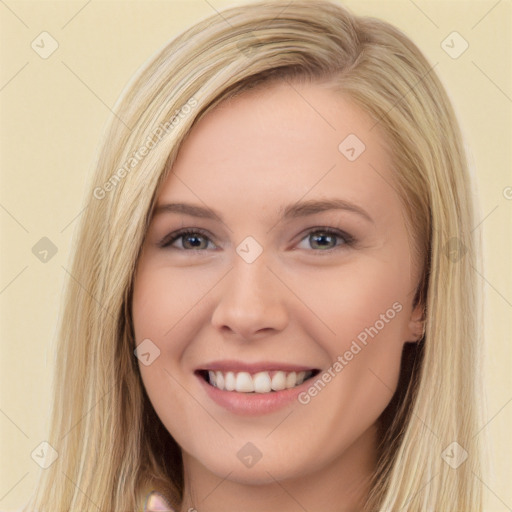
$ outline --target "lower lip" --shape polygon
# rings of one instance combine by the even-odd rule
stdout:
[[[309,379],[304,382],[300,385],[293,388],[265,393],[246,393],[222,390],[209,384],[200,375],[196,375],[210,398],[219,405],[231,412],[240,415],[249,416],[253,416],[271,413],[284,407],[296,400],[301,392],[308,388],[310,384]]]

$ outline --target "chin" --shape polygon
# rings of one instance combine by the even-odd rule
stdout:
[[[251,448],[243,452],[237,447],[230,456],[226,456],[227,450],[223,450],[216,454],[208,454],[208,457],[197,458],[196,462],[200,464],[209,472],[222,479],[226,478],[231,481],[246,485],[258,485],[273,484],[276,480],[281,481],[303,477],[316,468],[314,467],[322,462],[317,457],[313,457],[308,461],[305,452],[297,449],[296,453],[300,453],[300,460],[285,454],[280,454],[270,446],[262,450],[261,458],[244,462],[244,453],[251,453]],[[265,456],[265,450],[270,451],[271,455]]]

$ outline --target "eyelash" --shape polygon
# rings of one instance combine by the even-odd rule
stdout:
[[[300,240],[301,242],[312,234],[320,232],[325,235],[332,236],[336,236],[343,239],[343,243],[335,245],[336,246],[326,249],[311,249],[312,252],[317,253],[331,253],[342,248],[353,246],[355,243],[355,238],[345,232],[326,227],[316,227],[309,230]],[[198,234],[211,241],[207,233],[203,230],[199,228],[185,228],[167,235],[157,244],[161,248],[165,248],[176,249],[180,251],[195,252],[202,252],[209,249],[184,249],[170,246],[175,242],[186,235],[194,235]]]

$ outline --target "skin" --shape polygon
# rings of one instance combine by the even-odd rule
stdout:
[[[161,353],[150,366],[139,365],[144,385],[160,420],[182,448],[186,479],[182,512],[194,506],[199,512],[260,511],[358,511],[368,491],[368,481],[376,462],[376,422],[390,400],[398,382],[401,353],[405,342],[417,340],[421,332],[421,307],[412,305],[420,273],[399,198],[393,185],[393,167],[385,139],[373,119],[326,83],[278,83],[222,103],[195,126],[181,149],[171,173],[158,192],[157,204],[184,202],[212,208],[222,216],[223,222],[170,212],[153,215],[136,271],[132,306],[136,344],[149,337]],[[366,327],[372,326],[396,302],[402,309],[306,406],[295,401],[274,413],[244,417],[223,409],[207,396],[193,370],[218,359],[236,359],[250,362],[270,360],[301,364],[327,370]],[[348,210],[330,210],[282,221],[279,209],[299,200],[341,198],[363,208],[371,219]],[[348,134],[356,134],[367,148],[353,163],[337,149]],[[247,263],[235,250],[248,235],[256,239],[264,251],[253,263]],[[204,229],[208,234],[176,239],[172,247],[160,248],[159,240],[183,227]],[[262,453],[262,458],[250,469],[240,462],[236,453],[249,441]],[[352,244],[344,243],[343,234],[315,243],[322,227],[349,233],[356,241]]]

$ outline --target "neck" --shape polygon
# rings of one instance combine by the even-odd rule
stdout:
[[[229,475],[223,478],[211,472],[196,459],[184,452],[183,457],[185,476],[184,496],[180,512],[258,512],[264,510],[278,510],[282,512],[301,512],[305,510],[313,512],[361,512],[369,492],[371,478],[375,470],[376,460],[376,427],[371,427],[343,453],[320,468],[310,472],[305,471],[299,476],[263,484],[250,484],[238,482]]]

